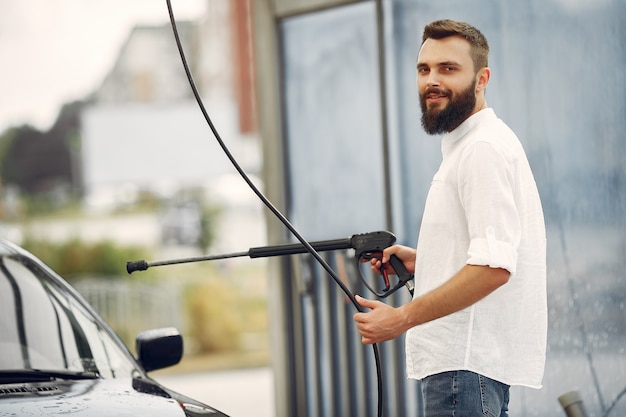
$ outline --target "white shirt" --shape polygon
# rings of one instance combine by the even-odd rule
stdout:
[[[511,274],[509,281],[488,296],[464,310],[410,329],[406,335],[407,371],[409,378],[419,379],[441,372],[455,370],[470,370],[509,385],[522,385],[537,388],[541,387],[545,361],[547,332],[546,271],[546,243],[543,213],[535,182],[524,151],[515,134],[497,117],[492,109],[485,109],[473,115],[442,139],[442,163],[432,182],[427,198],[418,241],[415,277],[415,298],[443,284],[467,264],[506,268]]]

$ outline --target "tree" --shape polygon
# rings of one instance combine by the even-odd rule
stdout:
[[[13,185],[17,187],[24,193],[34,195],[52,192],[60,185],[75,189],[80,183],[80,173],[76,172],[73,153],[79,146],[80,113],[83,103],[79,102],[64,105],[53,127],[48,132],[43,132],[29,125],[24,125],[8,129],[0,138],[0,175],[5,185]]]

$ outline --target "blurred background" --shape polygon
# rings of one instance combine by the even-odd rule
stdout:
[[[133,328],[117,330],[134,338],[135,326],[144,327],[166,317],[191,331],[199,325],[187,322],[190,316],[208,314],[206,311],[185,312],[183,308],[202,309],[202,303],[186,302],[186,293],[200,294],[189,286],[224,286],[219,290],[235,292],[239,286],[250,288],[246,295],[264,300],[264,277],[262,263],[247,263],[252,271],[239,278],[211,284],[209,275],[219,276],[237,261],[201,266],[197,284],[187,283],[195,268],[185,269],[186,281],[168,271],[150,271],[130,277],[124,276],[125,261],[136,257],[152,259],[196,255],[212,251],[237,251],[265,243],[264,224],[259,206],[240,180],[233,179],[233,171],[215,143],[191,94],[173,38],[165,2],[81,1],[66,0],[13,2],[1,0],[0,49],[5,59],[0,75],[3,99],[0,104],[1,154],[1,235],[32,250],[92,299],[113,321]],[[181,35],[208,108],[230,147],[253,177],[259,173],[261,160],[255,126],[251,109],[252,95],[245,98],[248,108],[240,112],[236,90],[251,77],[249,58],[242,63],[242,76],[233,75],[236,57],[250,55],[249,30],[238,32],[238,25],[248,25],[249,10],[233,7],[226,1],[194,0],[175,5]],[[143,317],[144,323],[131,323],[126,318],[136,304],[152,316],[160,311],[163,318]],[[237,343],[234,335],[222,348],[232,349]],[[243,332],[232,318],[229,332]],[[214,348],[201,346],[203,335],[197,335],[199,351]],[[142,287],[140,292],[126,291],[128,285]],[[171,298],[172,286],[179,296]]]
[[[172,372],[269,367],[268,318],[265,261],[231,260],[151,270],[129,276],[125,270],[126,261],[142,259],[157,260],[245,250],[266,243],[265,227],[261,207],[242,181],[238,179],[211,135],[192,95],[174,42],[165,1],[144,0],[134,1],[30,0],[22,2],[0,0],[0,54],[4,57],[0,75],[0,235],[27,248],[75,286],[89,300],[133,350],[135,334],[146,329],[167,326],[179,327],[185,337],[185,358]],[[229,147],[249,174],[258,181],[261,160],[253,107],[249,3],[214,0],[184,0],[173,4],[188,59],[206,105]],[[264,405],[271,404],[271,371],[262,375]],[[195,396],[215,406],[217,394]]]
[[[543,390],[514,389],[511,414],[522,416],[562,415],[556,396],[574,388],[581,392],[591,417],[626,415],[626,140],[626,82],[622,68],[626,60],[626,4],[621,0],[476,1],[368,0],[184,0],[172,2],[186,55],[208,111],[237,160],[309,240],[335,239],[375,230],[393,230],[401,244],[415,245],[425,194],[440,160],[439,141],[422,133],[413,79],[423,24],[438,18],[464,19],[480,28],[490,41],[492,75],[487,101],[516,132],[525,147],[542,196],[547,221],[550,324],[548,360]],[[369,351],[363,353],[351,323],[353,309],[306,256],[283,259],[234,259],[150,269],[128,276],[125,261],[141,259],[154,260],[244,251],[252,247],[286,242],[294,239],[265,210],[236,174],[215,142],[191,94],[173,38],[164,0],[0,0],[0,93],[0,236],[26,247],[79,289],[131,347],[136,333],[151,327],[177,326],[185,335],[187,355],[172,372],[266,367],[273,373],[277,415],[372,415],[376,399],[371,387],[375,377]],[[417,384],[403,378],[402,339],[383,347],[388,415],[404,415],[418,404]],[[364,290],[355,283],[348,253],[329,258],[355,290]],[[390,303],[405,303],[407,294],[398,294]]]

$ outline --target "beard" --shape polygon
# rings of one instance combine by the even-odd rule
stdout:
[[[460,125],[472,112],[475,108],[476,102],[475,90],[476,82],[469,85],[469,87],[458,94],[454,94],[449,91],[437,88],[428,88],[420,97],[420,102],[422,113],[421,122],[426,133],[433,135],[446,133],[450,132]],[[444,95],[448,98],[449,102],[443,109],[428,109],[426,101],[426,95],[430,93],[435,93]]]

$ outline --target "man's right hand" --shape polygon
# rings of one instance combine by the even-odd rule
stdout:
[[[403,263],[408,273],[414,274],[415,270],[416,250],[413,248],[401,245],[394,245],[384,249],[382,256],[382,260],[374,258],[370,260],[371,267],[374,272],[378,274],[382,273],[380,269],[382,264],[387,272],[390,274],[396,274],[389,262],[391,255],[396,255]]]

